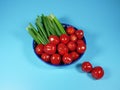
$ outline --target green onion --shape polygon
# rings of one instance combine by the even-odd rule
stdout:
[[[45,31],[43,27],[42,26],[41,21],[40,23],[41,18],[39,16],[36,20],[36,24],[39,29],[39,31],[40,33],[40,29],[43,35],[42,39],[43,38],[45,38],[45,39],[48,43],[48,39]]]
[[[41,43],[38,38],[37,38],[35,33],[30,27],[29,25],[27,28],[26,28],[29,33],[36,42],[38,44],[40,44]]]
[[[56,17],[52,14],[50,15],[51,19],[53,19],[56,24],[57,25],[59,29],[62,34],[66,34],[66,33],[62,25]]]
[[[46,22],[45,16],[43,14],[41,17],[43,22],[44,27],[45,27],[48,38],[50,35],[49,28]]]
[[[34,28],[32,24],[30,23],[29,25],[32,31],[33,32],[34,32],[36,36],[35,36],[41,43],[46,44],[47,42],[43,40],[43,38],[39,35],[38,31]],[[36,40],[35,38],[34,40]]]
[[[57,35],[53,27],[53,24],[52,26],[49,19],[46,15],[45,20],[46,18],[46,22],[48,26],[49,30],[52,35]]]
[[[57,35],[60,36],[62,34],[57,26],[54,22],[55,21],[51,20],[51,24],[53,25],[54,29],[55,30]]]
[[[52,14],[48,16],[44,16],[43,13],[41,16],[37,16],[35,24],[36,27],[35,27],[30,23],[28,27],[26,28],[29,33],[35,41],[37,44],[41,44],[40,43],[45,45],[46,44],[49,42],[48,37],[51,35],[55,35],[60,36],[62,34],[66,34],[66,33],[62,25],[58,19]]]

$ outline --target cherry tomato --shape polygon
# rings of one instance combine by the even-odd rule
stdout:
[[[50,35],[49,38],[50,43],[57,45],[60,41],[59,37],[55,35]]]
[[[103,77],[104,73],[104,71],[102,67],[98,66],[97,66],[95,67],[94,67],[91,73],[93,78],[97,79],[101,79]]]
[[[51,57],[51,63],[55,65],[59,65],[61,61],[61,56],[58,54],[53,54]]]
[[[44,46],[44,52],[51,55],[52,53],[53,55],[56,51],[56,45],[49,43],[45,45]]]
[[[66,28],[66,30],[67,34],[74,34],[75,30],[74,27],[70,26]]]
[[[76,52],[74,51],[69,54],[71,55],[73,60],[77,60],[79,58],[79,54]]]
[[[74,42],[78,41],[77,40],[77,36],[75,34],[71,34],[70,36],[70,40]]]
[[[80,45],[82,45],[86,43],[82,40],[77,40],[77,44]]]
[[[70,51],[72,51],[76,50],[77,45],[76,44],[75,42],[71,41],[67,43],[67,46]]]
[[[92,64],[91,63],[86,61],[87,62],[83,62],[82,65],[82,70],[85,72],[91,72],[92,70]]]
[[[65,44],[62,43],[58,44],[58,45],[57,49],[59,54],[61,55],[65,55],[63,54],[68,53],[68,48]]]
[[[76,30],[75,33],[78,38],[78,39],[82,39],[84,35],[84,34],[83,30]]]
[[[60,41],[65,44],[67,44],[69,41],[70,40],[68,35],[66,34],[62,34],[60,37]]]
[[[79,54],[83,54],[84,53],[86,49],[86,45],[84,44],[79,45],[77,47],[77,51]]]
[[[71,55],[67,53],[65,54],[64,55],[62,58],[64,64],[71,64],[73,60]]]
[[[46,53],[44,53],[41,55],[41,59],[46,62],[49,62],[50,60],[50,55]]]
[[[41,55],[43,53],[43,49],[44,45],[42,44],[38,44],[35,48],[35,50],[36,54]]]

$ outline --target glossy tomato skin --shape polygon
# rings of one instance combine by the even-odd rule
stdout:
[[[57,45],[60,41],[59,37],[55,35],[50,35],[49,38],[50,43]]]
[[[75,51],[77,46],[75,42],[71,41],[67,43],[67,46],[70,51]]]
[[[51,55],[52,54],[56,53],[56,45],[49,43],[45,45],[44,46],[44,52]]]
[[[70,36],[70,40],[74,42],[78,41],[77,40],[77,36],[75,34],[71,34]]]
[[[82,40],[77,40],[77,45],[82,45],[86,43],[81,39]]]
[[[97,79],[101,79],[104,75],[104,71],[102,67],[101,66],[98,66],[94,67],[91,73],[93,78]]]
[[[93,68],[91,63],[87,61],[85,62],[83,62],[81,66],[82,66],[82,71],[87,72],[91,72]]]
[[[77,51],[79,54],[83,54],[86,50],[86,45],[84,44],[79,45],[77,47]]]
[[[63,55],[62,59],[64,64],[71,64],[73,60],[71,55],[67,53]]]
[[[74,27],[70,26],[69,25],[66,29],[67,34],[74,34],[75,30]]]
[[[53,54],[51,57],[51,64],[58,65],[60,64],[61,60],[61,56],[58,54]]]
[[[67,46],[63,43],[62,43],[58,44],[58,45],[57,49],[59,54],[62,55],[66,54],[64,53],[68,53],[68,51],[69,51]]]
[[[68,43],[70,39],[68,35],[66,34],[62,34],[60,37],[61,44],[62,43],[67,44]]]
[[[82,39],[84,35],[84,34],[83,30],[76,30],[75,33],[78,39]]]
[[[43,44],[39,44],[35,47],[35,51],[37,55],[41,55],[43,53],[43,49],[44,45]]]
[[[75,51],[71,52],[70,54],[72,57],[73,61],[77,60],[78,59],[80,55]]]
[[[50,55],[46,53],[44,53],[41,55],[41,59],[46,62],[49,62],[50,60]]]

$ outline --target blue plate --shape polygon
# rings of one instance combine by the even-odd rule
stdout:
[[[37,45],[37,44],[33,39],[33,46],[34,52],[39,59],[49,65],[56,66],[67,66],[72,64],[79,60],[80,60],[80,59],[84,54],[84,53],[80,55],[78,59],[74,61],[70,64],[64,64],[62,61],[61,64],[57,65],[54,65],[49,62],[46,62],[42,60],[40,56],[36,54],[35,49]],[[65,29],[70,26],[74,27],[75,30],[79,30],[77,28],[71,25],[62,23],[62,24]],[[82,39],[86,45],[86,40],[84,36]]]

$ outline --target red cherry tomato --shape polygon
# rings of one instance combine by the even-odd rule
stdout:
[[[102,67],[98,66],[97,66],[95,67],[94,67],[91,73],[93,78],[97,79],[101,79],[103,77],[104,73],[104,71]]]
[[[53,55],[56,51],[56,45],[49,43],[45,45],[44,48],[44,52],[51,55],[52,53]]]
[[[60,41],[59,37],[55,35],[50,35],[49,38],[50,43],[57,45]]]
[[[58,44],[58,45],[57,49],[59,54],[61,55],[65,55],[63,54],[68,53],[68,48],[65,44],[62,43]]]
[[[77,40],[77,36],[75,34],[71,34],[70,36],[70,40],[74,42],[78,41]]]
[[[66,28],[66,30],[67,34],[74,34],[75,30],[74,27],[70,26]]]
[[[70,51],[72,51],[76,50],[77,45],[76,44],[75,42],[71,41],[67,43],[67,46]]]
[[[53,54],[51,57],[51,63],[55,65],[59,65],[61,61],[61,56],[58,54]]]
[[[91,72],[92,70],[92,64],[89,62],[83,62],[82,65],[82,70],[85,72]]]
[[[67,53],[65,54],[64,55],[62,58],[64,64],[71,64],[73,60],[71,55]]]
[[[86,43],[82,40],[77,40],[77,44],[80,45],[82,45]]]
[[[41,59],[46,62],[49,62],[50,60],[50,55],[46,53],[44,53],[41,55]]]
[[[79,45],[77,47],[77,51],[79,54],[83,54],[84,53],[86,49],[86,45],[84,44]]]
[[[73,60],[77,60],[79,58],[79,54],[76,52],[74,51],[69,54],[71,55]]]
[[[69,41],[70,40],[68,35],[66,34],[62,34],[60,37],[60,41],[65,44],[67,44]]]
[[[82,39],[84,35],[84,34],[83,30],[76,30],[75,33],[78,38],[78,39]]]
[[[36,54],[41,55],[43,53],[43,49],[44,45],[42,44],[38,44],[35,48],[35,50]]]

